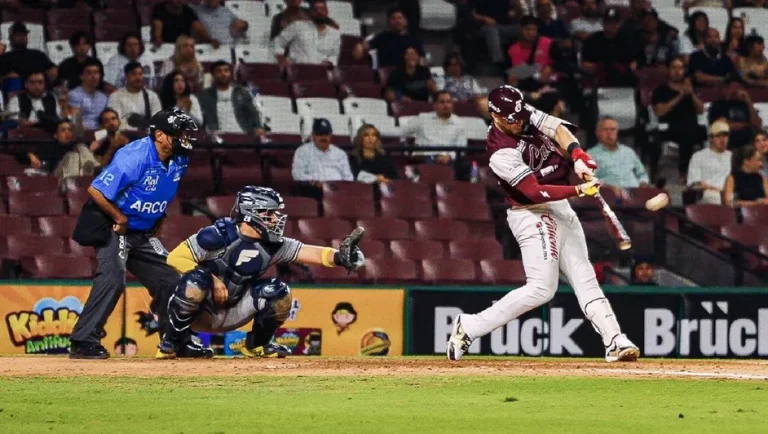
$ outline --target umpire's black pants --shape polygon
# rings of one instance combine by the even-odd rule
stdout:
[[[107,244],[96,249],[98,266],[90,293],[72,333],[70,339],[77,343],[88,343],[99,344],[103,328],[116,305],[126,286],[126,268],[148,289],[153,301],[150,308],[158,317],[161,324],[165,322],[167,317],[167,306],[161,300],[166,300],[178,281],[180,275],[166,263],[168,253],[159,240],[144,232],[128,232],[125,236],[112,233]]]

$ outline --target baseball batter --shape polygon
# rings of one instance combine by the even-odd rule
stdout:
[[[576,128],[572,124],[537,110],[524,102],[522,92],[511,86],[503,86],[490,91],[488,105],[493,121],[488,133],[487,146],[491,170],[506,193],[511,208],[507,211],[507,222],[520,247],[527,280],[526,285],[509,293],[490,307],[477,314],[461,314],[455,320],[451,336],[447,344],[447,359],[459,360],[474,340],[517,318],[526,312],[550,301],[556,292],[561,270],[573,288],[581,309],[601,336],[606,350],[605,357],[608,362],[637,360],[640,350],[623,334],[610,304],[598,284],[594,270],[589,260],[584,232],[576,214],[566,199],[576,196],[595,196],[600,185],[594,174],[597,165],[581,147],[571,130]],[[569,184],[570,167],[564,155],[570,155],[578,178],[588,180],[576,187]]]

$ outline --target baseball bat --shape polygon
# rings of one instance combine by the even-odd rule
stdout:
[[[625,229],[611,208],[599,192],[594,197],[598,200],[602,208],[602,212],[608,224],[612,234],[618,242],[618,245],[621,250],[629,250],[632,246],[632,242]]]

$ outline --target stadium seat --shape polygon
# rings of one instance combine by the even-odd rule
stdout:
[[[365,279],[375,284],[415,283],[419,282],[416,262],[397,258],[373,258],[366,261],[365,270]]]
[[[39,192],[56,192],[59,188],[59,180],[52,176],[8,176],[6,179],[7,191],[12,192],[28,192],[32,193]]]
[[[44,236],[70,238],[73,234],[78,218],[73,216],[57,216],[53,217],[49,216],[50,217],[42,217],[38,218],[39,234]]]
[[[690,205],[685,207],[686,216],[694,222],[719,232],[721,227],[736,224],[736,216],[733,208],[728,206],[704,204],[698,205]]]
[[[423,279],[430,284],[474,284],[477,280],[477,276],[474,262],[469,260],[461,259],[444,259],[427,259],[422,261]]]
[[[313,282],[320,283],[343,283],[347,284],[354,283],[359,283],[363,281],[366,269],[362,268],[356,272],[351,273],[343,267],[339,267],[329,268],[320,266],[318,267],[312,267],[310,270]]]
[[[21,7],[14,9],[9,8],[6,10],[2,11],[2,19],[3,23],[12,23],[18,21],[26,23],[34,23],[41,24],[44,22],[45,14],[45,10],[41,8],[25,7]],[[1,37],[6,37],[7,33],[3,33]]]
[[[409,101],[411,102],[399,103],[395,103],[392,107],[396,117],[412,116],[416,116],[422,113],[427,113],[434,112],[434,106],[432,103],[420,101]]]
[[[764,225],[768,220],[768,206],[757,206],[753,207],[748,207],[740,208],[743,216],[743,223],[749,225]]]
[[[10,155],[0,155],[0,176],[12,175],[15,176],[23,175],[25,167],[17,161]]]
[[[181,181],[179,186],[178,193],[179,197],[184,198],[199,198],[206,197],[214,193],[214,181],[212,171],[210,167],[200,166],[190,166]]]
[[[430,218],[432,219],[417,220],[415,223],[415,237],[443,241],[459,240],[469,237],[469,229],[467,224],[460,221],[438,218]]]
[[[284,196],[285,208],[282,212],[288,215],[289,218],[300,218],[319,217],[319,206],[318,201],[312,198],[296,196]]]
[[[65,193],[68,192],[72,192],[85,191],[89,187],[92,182],[94,178],[93,176],[77,176],[73,177],[68,177],[62,181],[62,187]]]
[[[382,198],[381,203],[381,210],[382,216],[410,219],[422,219],[429,218],[434,216],[432,201],[427,198],[401,197],[396,197]]]
[[[351,124],[351,132],[355,135],[360,127],[364,124],[374,125],[376,127],[383,138],[398,138],[397,142],[399,144],[400,130],[396,125],[396,119],[387,115],[355,115],[350,116]]]
[[[49,41],[45,43],[46,47],[46,52],[50,60],[54,63],[58,65],[64,60],[72,55],[72,50],[67,40],[58,40],[56,41]]]
[[[433,79],[438,89],[443,89],[445,85],[445,71],[443,66],[432,66],[429,68]],[[462,116],[457,109],[460,105],[465,103],[454,101],[454,113],[460,116]]]
[[[423,239],[413,239],[409,240],[395,240],[390,243],[390,247],[393,257],[403,259],[418,261],[428,259],[441,258],[445,257],[445,251],[442,243],[438,241]]]
[[[81,257],[94,258],[96,257],[96,252],[95,248],[91,247],[86,247],[82,246],[75,241],[69,238],[68,243],[68,255]]]
[[[9,196],[9,210],[11,215],[28,216],[36,217],[41,216],[53,216],[65,214],[63,201],[59,195],[55,192],[38,192],[34,193],[30,192],[12,192]]]
[[[301,132],[301,118],[299,115],[286,113],[278,113],[273,115],[267,113],[263,119],[264,124],[272,134],[269,136],[274,142],[278,143],[278,138],[274,137],[274,134],[281,135],[294,135],[299,136]],[[295,144],[300,141],[300,136],[294,140],[287,143]]]
[[[382,86],[378,84],[352,83],[343,83],[342,88],[344,97],[353,96],[359,98],[381,99],[383,97],[382,92]]]
[[[79,215],[82,209],[86,202],[90,201],[90,196],[86,190],[80,190],[74,191],[67,192],[66,196],[66,200],[67,204],[68,214],[76,216]]]
[[[293,82],[297,81],[310,82],[322,82],[327,79],[326,84],[327,86],[332,77],[332,75],[327,66],[318,64],[289,64],[286,75],[289,82]]]
[[[289,96],[273,95],[261,95],[257,100],[257,104],[260,111],[267,115],[272,116],[293,115],[293,103]],[[281,82],[278,82],[273,85],[278,87],[282,85],[287,91],[287,85]],[[274,91],[273,88],[270,92]]]
[[[222,180],[220,190],[221,194],[232,194],[236,193],[245,185],[260,185],[262,182],[262,174],[260,168],[256,167],[222,167]]]
[[[8,257],[14,259],[19,259],[23,257],[30,257],[43,254],[48,255],[65,255],[64,242],[64,238],[60,237],[48,237],[30,234],[11,234],[6,237],[8,249]]]
[[[351,223],[347,221],[334,218],[309,218],[298,220],[298,226],[299,232],[304,236],[325,240],[338,239],[342,239],[347,236],[351,232],[353,228]]]
[[[419,182],[431,184],[436,184],[440,182],[455,181],[455,173],[452,166],[439,164],[423,164],[418,166],[419,176],[420,174]]]
[[[442,218],[473,222],[485,222],[491,220],[490,212],[486,202],[483,200],[477,200],[472,198],[456,197],[439,199],[437,203],[438,215]]]
[[[341,113],[338,99],[336,99],[335,95],[328,97],[318,97],[296,98],[296,103],[297,111],[299,115],[315,117],[324,117],[328,115],[340,115]],[[328,92],[332,92],[329,88]]]
[[[503,259],[503,254],[501,245],[497,242],[495,238],[479,238],[474,237],[461,240],[457,240],[449,242],[449,252],[451,258],[460,259],[467,259],[475,261],[488,260],[496,260]]]
[[[253,1],[239,1],[231,0],[226,2],[226,7],[232,11],[238,18],[245,20],[252,17],[266,17],[267,13],[265,3]]]
[[[319,111],[315,111],[310,114],[305,114],[301,116],[300,127],[302,137],[309,139],[311,135],[311,132],[314,119],[322,117],[330,122],[334,136],[341,136],[339,137],[334,137],[333,143],[337,145],[344,145],[344,143],[339,143],[344,139],[348,140],[350,135],[350,121],[349,116],[340,114],[322,114],[325,112]]]
[[[326,80],[316,80],[294,81],[291,85],[293,95],[297,98],[325,98],[336,99],[338,95],[335,86]]]
[[[211,213],[218,218],[231,216],[230,214],[234,206],[235,198],[234,196],[213,196],[206,198],[206,206]]]
[[[89,22],[75,21],[66,25],[58,24],[52,25],[50,24],[45,28],[51,40],[67,40],[77,32],[82,32],[91,33],[91,27]]]
[[[274,74],[266,77],[280,77],[282,75],[278,66],[276,58],[274,54],[267,46],[261,45],[239,45],[234,48],[234,54],[236,62],[238,63],[235,69],[239,72],[240,68],[246,67],[255,64],[270,66]],[[252,77],[258,78],[257,74]],[[259,77],[264,79],[265,77]]]
[[[720,233],[724,236],[752,250],[759,251],[760,245],[768,241],[768,228],[764,228],[764,222],[760,225],[750,225],[746,224],[738,225],[730,225],[722,227]],[[743,252],[745,260],[749,268],[756,268],[762,264],[762,259],[756,255],[749,252]],[[731,245],[726,245],[721,250],[731,253],[738,253],[738,249]]]
[[[481,184],[467,182],[456,181],[452,182],[438,182],[435,186],[436,195],[438,199],[445,199],[455,197],[471,198],[480,201],[486,201],[486,193],[485,186]]]
[[[387,116],[387,104],[385,100],[371,98],[349,97],[342,101],[345,115],[368,116]]]
[[[45,254],[47,255],[39,255],[29,258],[22,258],[21,265],[24,274],[32,278],[47,279],[88,279],[93,277],[93,269],[91,261],[85,261],[79,257]]]
[[[338,182],[327,182],[323,184],[323,196],[327,198],[339,196],[342,197],[350,197],[373,198],[373,187],[371,184],[367,184],[350,181],[349,182],[342,181]]]
[[[460,118],[466,132],[468,140],[486,140],[488,135],[488,126],[482,118],[478,117],[470,117],[464,116]]]
[[[430,185],[426,183],[415,183],[409,180],[394,180],[389,185],[390,188],[382,191],[384,197],[406,197],[430,200],[432,195],[432,190]]]
[[[222,45],[217,48],[213,48],[210,44],[203,44],[199,43],[195,45],[195,51],[198,61],[203,64],[208,63],[213,63],[219,61],[224,61],[229,63],[233,63],[232,54],[232,48],[226,45]]]
[[[372,198],[352,197],[338,196],[329,197],[323,198],[324,217],[330,217],[356,219],[361,218],[370,218],[376,215],[374,203]]]
[[[496,285],[522,285],[526,283],[526,276],[522,261],[516,260],[482,260],[480,263],[480,279],[482,283]]]
[[[345,35],[358,37],[362,36],[361,28],[361,24],[360,20],[353,18],[346,19],[336,20],[339,25],[339,30],[342,35]]]
[[[456,6],[450,2],[443,0],[419,0],[420,14],[420,27],[425,30],[432,31],[443,31],[452,30],[456,25],[457,17]]]
[[[373,258],[389,257],[390,255],[389,249],[383,241],[368,239],[368,234],[366,231],[366,236],[361,241],[359,246],[365,255],[366,259]],[[335,248],[339,248],[342,239],[335,239],[331,241],[331,246]]]
[[[352,3],[347,1],[339,1],[329,0],[327,2],[328,16],[337,21],[343,20],[354,19],[355,17]]]
[[[337,75],[334,77],[336,82],[348,84],[352,83],[369,84],[375,84],[375,77],[374,71],[369,65],[339,65]]]
[[[366,229],[365,239],[380,240],[387,240],[410,239],[412,236],[410,226],[406,220],[389,217],[376,217],[372,218],[361,219],[357,221],[357,225]]]
[[[32,228],[31,219],[24,217],[2,215],[0,218],[0,236],[3,237],[13,234],[32,234]]]

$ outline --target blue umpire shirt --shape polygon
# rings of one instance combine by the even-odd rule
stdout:
[[[100,191],[106,198],[114,203],[128,217],[128,229],[136,231],[150,231],[159,219],[163,217],[168,206],[175,197],[180,181],[186,172],[188,163],[188,157],[175,156],[171,158],[167,168],[161,161],[151,136],[130,143],[116,152],[111,162],[90,185]]]

